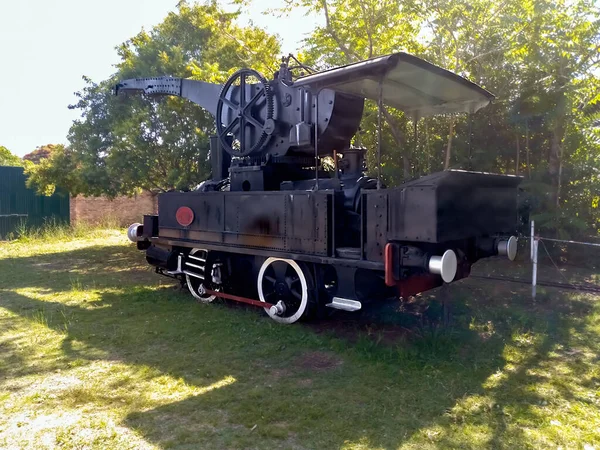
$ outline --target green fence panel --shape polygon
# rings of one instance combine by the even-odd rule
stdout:
[[[38,195],[34,190],[27,188],[25,175],[22,168],[0,166],[0,239],[4,239],[21,227],[25,226],[29,228],[39,227],[48,221],[70,224],[70,197],[64,193],[57,193],[51,196]]]

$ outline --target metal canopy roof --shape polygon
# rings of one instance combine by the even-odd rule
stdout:
[[[379,83],[382,82],[382,95],[383,103],[401,110],[413,116],[422,117],[446,113],[472,113],[489,104],[494,97],[490,92],[460,76],[407,53],[400,52],[339,67],[299,78],[295,81],[294,86],[303,87],[316,91],[326,88],[371,99],[377,101],[379,97]]]

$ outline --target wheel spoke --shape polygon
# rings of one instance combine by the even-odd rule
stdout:
[[[232,109],[235,110],[240,106],[236,104],[232,101],[225,97],[222,97],[222,99],[223,103],[224,103]]]
[[[246,135],[246,121],[244,116],[240,116],[239,118],[240,124],[240,153],[244,153],[245,151]]]
[[[246,104],[246,74],[242,72],[240,79],[240,105],[238,105],[242,108],[244,108]]]
[[[247,121],[259,130],[263,129],[264,128],[264,124],[262,124],[257,120],[251,116],[250,115],[244,116]]]
[[[264,89],[260,89],[259,92],[256,93],[246,105],[243,105],[243,108],[244,112],[249,108],[253,106],[257,101],[258,99],[264,95],[265,95]]]
[[[275,278],[271,276],[265,275],[264,278],[265,279],[270,282],[270,283],[274,285],[276,283],[276,279]]]
[[[299,300],[303,299],[301,293],[295,290],[292,290],[290,289],[291,294]]]
[[[294,276],[289,277],[286,279],[286,283],[289,289],[291,290],[293,286],[300,282],[300,280],[294,273]]]
[[[238,117],[236,117],[221,133],[222,135],[226,135],[227,134],[231,131],[233,130],[234,126],[238,124],[240,118]]]
[[[273,269],[275,273],[276,280],[279,282],[286,282],[286,274],[288,266],[289,265],[285,262],[281,261],[277,261],[272,264]]]

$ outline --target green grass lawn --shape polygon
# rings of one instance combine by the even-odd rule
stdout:
[[[154,274],[121,231],[104,231],[70,240],[34,240],[0,244],[0,448],[260,448],[309,449],[476,448],[600,448],[600,297],[558,290],[542,291],[535,304],[529,299],[529,286],[471,279],[452,284],[447,291],[453,302],[453,318],[449,328],[436,327],[437,293],[427,296],[433,307],[420,317],[399,310],[399,304],[387,304],[376,311],[314,324],[284,326],[274,323],[260,310],[227,304],[199,305],[167,279]]]

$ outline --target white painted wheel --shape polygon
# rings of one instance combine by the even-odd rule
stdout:
[[[191,250],[189,254],[184,260],[182,269],[186,272],[186,283],[190,292],[195,298],[204,303],[209,303],[214,301],[216,297],[213,295],[204,294],[205,284],[205,277],[211,277],[210,271],[206,271],[208,255],[208,250],[196,248]]]
[[[257,288],[261,302],[265,302],[279,306],[272,308],[264,308],[265,312],[276,322],[284,324],[291,324],[301,319],[307,310],[309,296],[307,279],[301,267],[294,260],[270,257],[261,265],[257,281]]]

